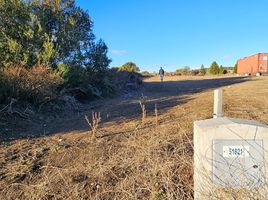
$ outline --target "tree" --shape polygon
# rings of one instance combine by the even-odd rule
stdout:
[[[234,73],[237,74],[237,62],[234,67]]]
[[[120,71],[124,71],[135,72],[139,72],[140,71],[139,67],[136,67],[138,66],[134,63],[132,62],[128,62],[126,63],[120,67],[119,68]]]
[[[33,0],[31,4],[30,4],[34,14],[37,18],[42,28],[42,33],[48,34],[53,40],[57,53],[55,59],[55,63],[70,63],[77,62],[81,65],[80,61],[84,61],[86,59],[88,51],[90,51],[95,38],[95,37],[92,31],[93,23],[88,13],[79,7],[76,6],[74,0]]]
[[[19,0],[12,0],[8,1],[4,0],[0,0],[0,67],[6,66],[10,63],[15,64],[27,63],[29,57],[28,53],[30,48],[27,46],[27,42],[33,34],[31,30],[29,25],[30,17],[29,10],[29,6],[24,3],[23,1]]]
[[[200,69],[200,73],[201,75],[205,75],[206,73],[206,69],[205,69],[203,64],[202,64]]]
[[[18,64],[24,66],[30,67],[36,64],[44,64],[53,67],[60,63],[64,63],[71,67],[74,63],[77,65],[84,66],[88,62],[88,55],[91,55],[98,43],[104,44],[104,41],[95,43],[95,37],[92,31],[93,23],[87,11],[84,10],[76,6],[74,0],[33,0],[29,1],[15,0],[0,0],[0,66],[7,66],[11,64]],[[110,62],[106,62],[106,66],[107,68]]]
[[[222,65],[220,65],[219,70],[219,74],[223,74],[224,73],[224,69]]]
[[[220,70],[218,65],[216,61],[213,61],[210,67],[209,72],[214,75],[219,74],[220,71],[218,70]]]
[[[76,86],[88,88],[103,89],[105,85],[109,85],[108,76],[106,73],[111,60],[107,56],[108,49],[105,43],[101,40],[95,42],[95,36],[92,31],[93,23],[87,11],[75,5],[75,0],[0,0],[0,68],[8,68],[13,65],[17,65],[23,68],[33,68],[36,64],[52,68],[48,72],[58,71],[65,83],[66,87]]]
[[[103,78],[105,74],[108,69],[107,67],[110,63],[111,61],[107,56],[108,51],[108,47],[106,45],[103,41],[104,40],[99,40],[96,44],[92,44],[92,45],[89,52],[87,54],[87,61],[85,64],[86,69],[89,73],[91,75],[92,83],[98,84]]]

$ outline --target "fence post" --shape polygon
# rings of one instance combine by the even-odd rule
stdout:
[[[216,118],[223,117],[222,104],[223,93],[222,89],[216,89],[218,90],[214,90],[214,107],[213,118]]]

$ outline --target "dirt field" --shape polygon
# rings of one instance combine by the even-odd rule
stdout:
[[[220,87],[224,89],[224,111],[226,117],[235,117],[247,119],[253,119],[268,124],[268,77],[175,77],[168,77],[161,84],[156,76],[145,80],[142,90],[116,98],[100,100],[83,106],[81,110],[73,115],[41,121],[28,122],[28,127],[23,126],[15,130],[23,137],[34,134],[35,138],[27,139],[15,139],[1,143],[0,150],[0,199],[193,199],[193,172],[192,167],[193,145],[192,141],[193,133],[193,121],[212,117],[213,90]],[[92,133],[84,117],[86,114],[90,119],[92,111],[100,112],[101,122],[96,131],[96,137],[92,137]],[[146,115],[143,119],[139,102],[141,98],[145,105]],[[154,110],[157,103],[157,112]]]

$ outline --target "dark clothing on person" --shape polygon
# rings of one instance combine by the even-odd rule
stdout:
[[[163,69],[161,68],[159,71],[159,75],[164,75],[164,73],[165,73]]]
[[[165,73],[163,69],[161,67],[159,71],[160,81],[163,82],[164,74]]]

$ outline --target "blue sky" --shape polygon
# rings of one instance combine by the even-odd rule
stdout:
[[[139,66],[142,71],[158,71],[159,67],[163,66],[166,71],[173,71],[178,68],[185,66],[189,66],[192,68],[200,68],[201,64],[208,66],[215,60],[221,65],[226,66],[233,66],[237,59],[253,54],[261,52],[268,52],[268,0],[159,0],[76,0],[77,5],[88,11],[94,23],[94,32],[97,38],[103,38],[109,49],[109,56],[112,60],[111,66],[119,66],[129,61],[133,61]]]

